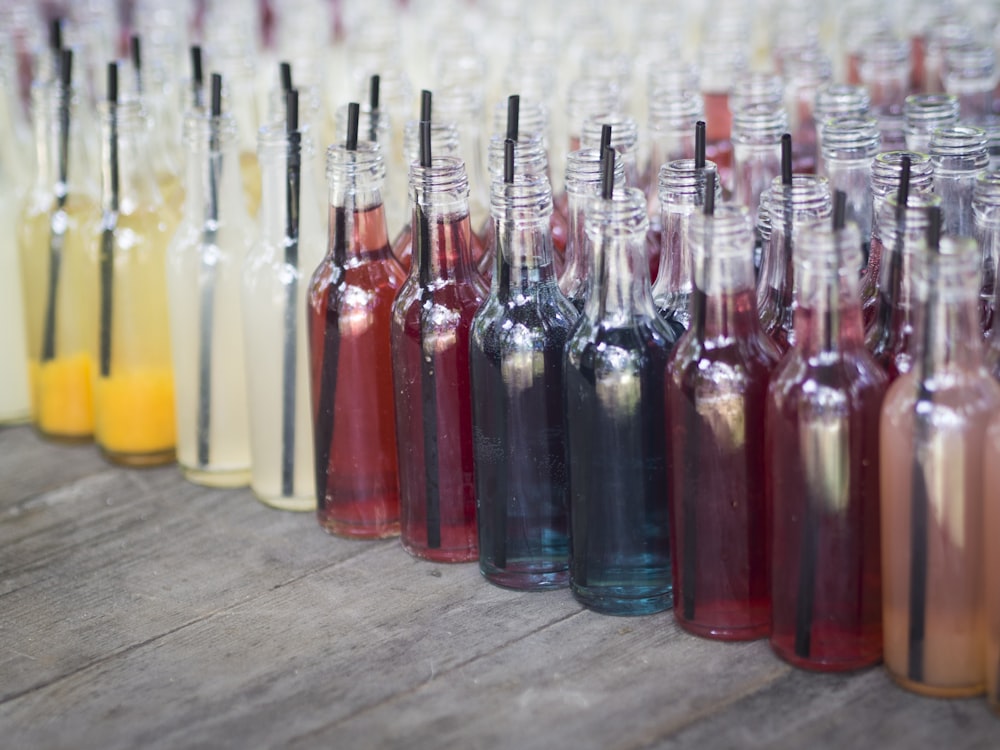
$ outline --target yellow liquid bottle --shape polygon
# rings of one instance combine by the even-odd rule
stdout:
[[[99,332],[95,439],[105,456],[118,464],[141,466],[169,463],[174,460],[176,437],[174,410],[174,389],[167,303],[166,250],[177,225],[177,216],[163,203],[146,155],[145,127],[137,103],[107,104],[102,111],[102,161],[103,165],[102,202],[104,220],[97,241],[100,255]],[[117,149],[112,149],[112,130],[117,130]]]

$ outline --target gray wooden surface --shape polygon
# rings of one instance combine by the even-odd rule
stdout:
[[[445,566],[413,560],[393,541],[369,543],[334,539],[320,530],[312,516],[269,511],[245,491],[217,491],[189,485],[174,467],[136,472],[104,464],[93,448],[45,445],[26,427],[0,429],[0,748],[352,747],[669,748],[1000,748],[1000,722],[980,699],[947,702],[921,698],[896,688],[879,668],[852,675],[815,675],[796,671],[773,657],[766,643],[719,644],[680,633],[669,613],[640,618],[613,618],[584,611],[566,591],[532,594],[500,590],[481,580],[475,565]]]

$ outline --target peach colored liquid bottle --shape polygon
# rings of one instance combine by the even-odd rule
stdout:
[[[1000,546],[996,543],[1000,530],[1000,414],[992,420],[984,445],[984,495],[985,601],[987,630],[986,653],[986,669],[987,695],[992,709],[1000,714]]]

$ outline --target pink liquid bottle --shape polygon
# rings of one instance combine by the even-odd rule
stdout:
[[[851,670],[877,663],[882,653],[879,531],[878,419],[887,384],[886,376],[865,348],[856,288],[856,268],[861,256],[857,225],[842,226],[844,208],[835,209],[834,232],[818,225],[804,231],[803,242],[811,251],[795,257],[800,288],[799,305],[795,313],[796,343],[777,367],[769,386],[765,439],[767,462],[765,475],[771,515],[771,543],[772,649],[794,666],[819,671]]]
[[[987,695],[990,707],[1000,714],[1000,545],[995,544],[1000,530],[1000,416],[994,418],[986,435],[983,460],[984,474],[984,542],[985,598],[987,637],[986,646],[986,667]]]
[[[711,218],[699,213],[692,218],[691,233],[696,268],[691,327],[679,340],[668,364],[665,388],[671,539],[674,562],[675,618],[682,628],[698,635],[725,640],[747,640],[766,636],[770,628],[770,585],[763,433],[768,382],[779,357],[778,348],[760,327],[754,296],[751,223],[744,207],[720,204]],[[708,172],[707,182],[714,182],[714,173]]]
[[[471,263],[468,182],[463,161],[456,157],[431,157],[430,123],[421,123],[423,138],[419,161],[411,165],[415,262],[393,305],[391,336],[399,458],[399,475],[402,545],[411,554],[439,562],[463,562],[477,559],[476,500],[473,476],[472,401],[469,377],[469,339],[471,322],[487,291]]]
[[[983,601],[983,524],[984,520],[983,449],[987,426],[1000,405],[1000,387],[984,367],[978,312],[979,252],[971,238],[939,239],[940,213],[933,211],[927,243],[930,247],[916,273],[915,367],[892,384],[884,402],[880,424],[880,441],[884,659],[889,673],[901,686],[927,695],[951,697],[981,694],[987,681],[984,660],[986,633]]]
[[[998,262],[1000,262],[1000,172],[980,172],[975,185],[973,196],[974,230],[982,255],[981,285],[980,289],[981,303],[981,323],[984,334],[990,335],[994,327],[997,310],[996,301]]]
[[[764,248],[757,290],[757,302],[762,327],[773,339],[783,354],[796,342],[792,316],[798,300],[793,261],[801,228],[806,224],[819,220],[828,220],[832,213],[831,197],[826,178],[809,175],[793,174],[791,170],[792,149],[790,137],[786,134],[782,140],[782,175],[772,181],[770,198],[771,230],[770,241]]]
[[[861,274],[860,293],[863,315],[866,330],[871,327],[879,295],[880,271],[884,251],[882,238],[881,219],[886,196],[898,192],[904,157],[910,160],[909,191],[931,192],[933,182],[933,165],[928,154],[909,151],[888,151],[876,155],[872,162],[871,173],[872,208],[873,216],[868,261]]]
[[[405,275],[389,248],[384,209],[380,192],[386,172],[379,145],[357,139],[358,106],[353,106],[346,144],[330,146],[327,156],[330,201],[328,253],[311,278],[307,300],[316,479],[319,523],[331,533],[355,538],[381,538],[399,534],[399,495],[390,342],[391,306]]]
[[[906,148],[903,119],[903,107],[905,98],[910,92],[911,57],[909,44],[890,33],[881,33],[869,37],[861,55],[859,69],[861,81],[870,93],[872,115],[879,121],[883,150],[900,150]]]
[[[886,261],[881,265],[879,291],[874,306],[871,325],[866,332],[866,346],[888,375],[890,382],[912,369],[914,353],[914,267],[924,249],[931,210],[940,210],[941,198],[929,192],[910,192],[905,196],[901,193],[888,196],[884,203],[881,221],[887,244],[885,252]],[[906,204],[905,210],[899,210],[903,200]]]
[[[817,88],[814,106],[814,120],[821,125],[829,120],[843,117],[866,118],[870,113],[870,98],[864,86],[839,83],[828,83]],[[822,126],[817,131],[817,153],[823,155],[823,139]],[[816,174],[825,175],[825,164],[821,158],[817,164]]]

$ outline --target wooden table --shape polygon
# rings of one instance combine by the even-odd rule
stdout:
[[[816,675],[794,670],[773,656],[766,642],[721,645],[680,633],[669,613],[639,618],[604,617],[584,610],[567,591],[528,594],[502,590],[482,581],[475,565],[445,566],[414,560],[394,541],[352,543],[321,532],[312,515],[275,512],[255,501],[248,490],[216,491],[185,483],[175,467],[131,471],[107,465],[92,447],[46,445],[27,427],[0,429],[0,748],[353,747],[670,748],[1000,748],[1000,722],[981,699],[945,701],[920,698],[895,687],[880,668],[850,675]]]

